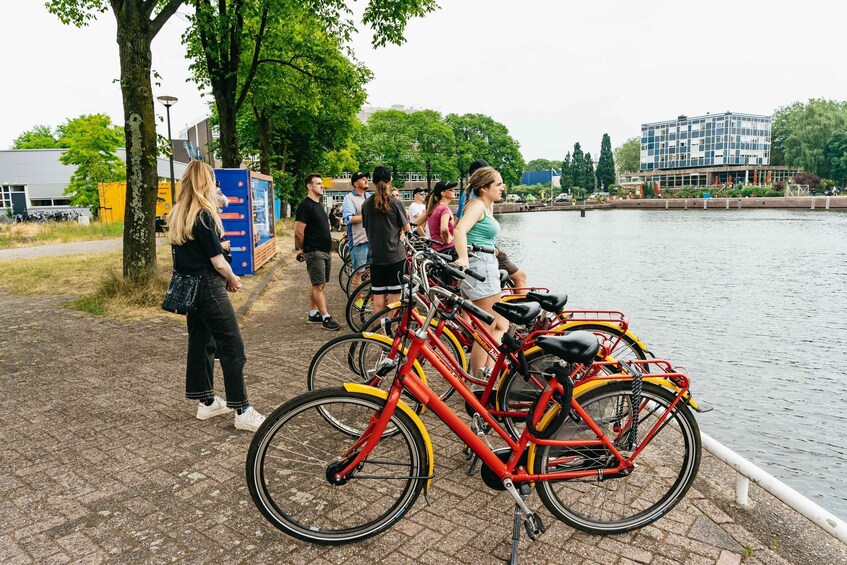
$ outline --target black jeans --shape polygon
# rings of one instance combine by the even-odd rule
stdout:
[[[243,408],[249,405],[242,372],[246,361],[243,342],[232,305],[227,293],[225,279],[216,273],[204,275],[200,288],[198,309],[196,313],[187,315],[188,337],[188,346],[186,376],[186,397],[190,399],[205,399],[214,396],[213,378],[215,353],[219,356],[223,373],[227,404],[231,408]]]

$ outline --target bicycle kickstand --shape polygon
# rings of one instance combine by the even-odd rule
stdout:
[[[522,513],[521,505],[516,502],[514,509],[514,520],[513,525],[512,548],[510,565],[518,565],[518,553],[521,534],[521,519]],[[529,484],[524,483],[520,487],[520,499],[525,502],[531,492]]]

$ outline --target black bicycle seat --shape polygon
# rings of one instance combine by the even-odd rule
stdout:
[[[533,321],[541,313],[541,308],[539,304],[534,302],[512,303],[514,302],[498,302],[493,305],[493,310],[514,324],[525,325]]]
[[[567,294],[561,293],[544,293],[536,291],[531,291],[526,294],[528,299],[539,303],[545,311],[553,313],[559,313],[563,308],[567,302],[568,298]]]
[[[584,331],[576,331],[563,336],[540,336],[536,338],[535,343],[546,353],[554,355],[567,362],[573,362],[585,364],[592,363],[600,347],[597,337],[592,333]]]

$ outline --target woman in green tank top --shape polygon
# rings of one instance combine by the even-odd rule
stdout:
[[[476,198],[466,205],[463,216],[454,229],[455,249],[458,255],[457,264],[485,276],[485,281],[478,281],[468,276],[462,283],[462,291],[475,304],[487,312],[493,315],[495,319],[490,328],[492,335],[498,342],[508,327],[508,322],[493,311],[493,305],[500,300],[501,294],[498,264],[494,254],[478,252],[471,258],[468,254],[468,243],[494,248],[500,227],[498,222],[493,218],[493,204],[501,200],[504,185],[500,174],[493,167],[484,167],[475,171],[469,180],[469,190],[473,190]],[[474,344],[471,355],[471,369],[475,371],[488,365],[493,365],[493,361],[482,348]]]

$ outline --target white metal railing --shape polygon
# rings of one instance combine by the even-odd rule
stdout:
[[[748,502],[749,481],[752,480],[762,488],[813,522],[831,535],[843,542],[847,543],[847,523],[777,479],[705,433],[701,432],[702,444],[707,451],[725,463],[734,468],[736,472],[736,484],[735,491],[737,503],[744,505]]]

